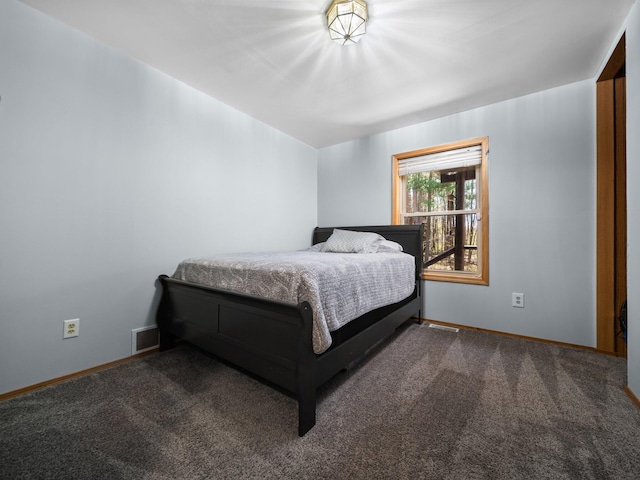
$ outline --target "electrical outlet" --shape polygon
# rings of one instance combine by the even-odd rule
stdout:
[[[514,293],[516,292],[512,293],[512,306],[515,307],[520,308],[524,308],[524,293]]]
[[[79,334],[79,319],[72,319],[63,321],[64,327],[63,334],[63,338],[68,338],[77,337]]]

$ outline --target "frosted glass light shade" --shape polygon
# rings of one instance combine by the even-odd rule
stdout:
[[[365,0],[333,0],[327,12],[327,22],[331,39],[342,45],[357,43],[366,31],[366,22],[368,17],[367,6]]]

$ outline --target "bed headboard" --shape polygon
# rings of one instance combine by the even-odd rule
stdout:
[[[416,274],[418,278],[422,276],[423,264],[422,248],[423,240],[423,224],[419,225],[397,225],[375,226],[326,227],[315,227],[313,234],[312,244],[316,244],[327,240],[333,232],[334,228],[366,232],[374,232],[379,234],[387,239],[402,244],[404,252],[414,256],[416,260]]]

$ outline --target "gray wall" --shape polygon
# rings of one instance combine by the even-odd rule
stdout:
[[[318,158],[318,219],[320,225],[372,224],[389,223],[391,219],[391,158],[393,154],[470,138],[489,136],[490,227],[490,287],[437,282],[425,282],[425,317],[436,320],[587,346],[595,346],[595,85],[591,80],[565,86],[359,140],[321,149]],[[526,308],[520,309],[511,307],[511,292],[524,292]]]
[[[629,300],[628,309],[629,326],[628,337],[628,385],[637,398],[640,398],[640,307],[638,303],[640,296],[640,253],[636,247],[638,238],[640,238],[640,189],[636,186],[640,184],[640,138],[638,134],[640,130],[640,6],[637,1],[628,17],[626,39],[627,57],[626,66],[627,84],[627,163],[628,245],[628,296]]]
[[[227,251],[301,248],[309,244],[313,227],[317,224],[317,151],[61,24],[13,0],[0,1],[0,257],[0,394],[130,355],[131,329],[154,323],[152,314],[157,298],[156,276],[162,273],[171,274],[181,258]],[[79,338],[62,340],[63,319],[81,318]]]

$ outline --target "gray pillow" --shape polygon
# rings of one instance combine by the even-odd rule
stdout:
[[[385,240],[381,235],[371,232],[362,232],[338,229],[334,229],[332,234],[324,245],[323,252],[352,253],[376,253],[380,244]]]

